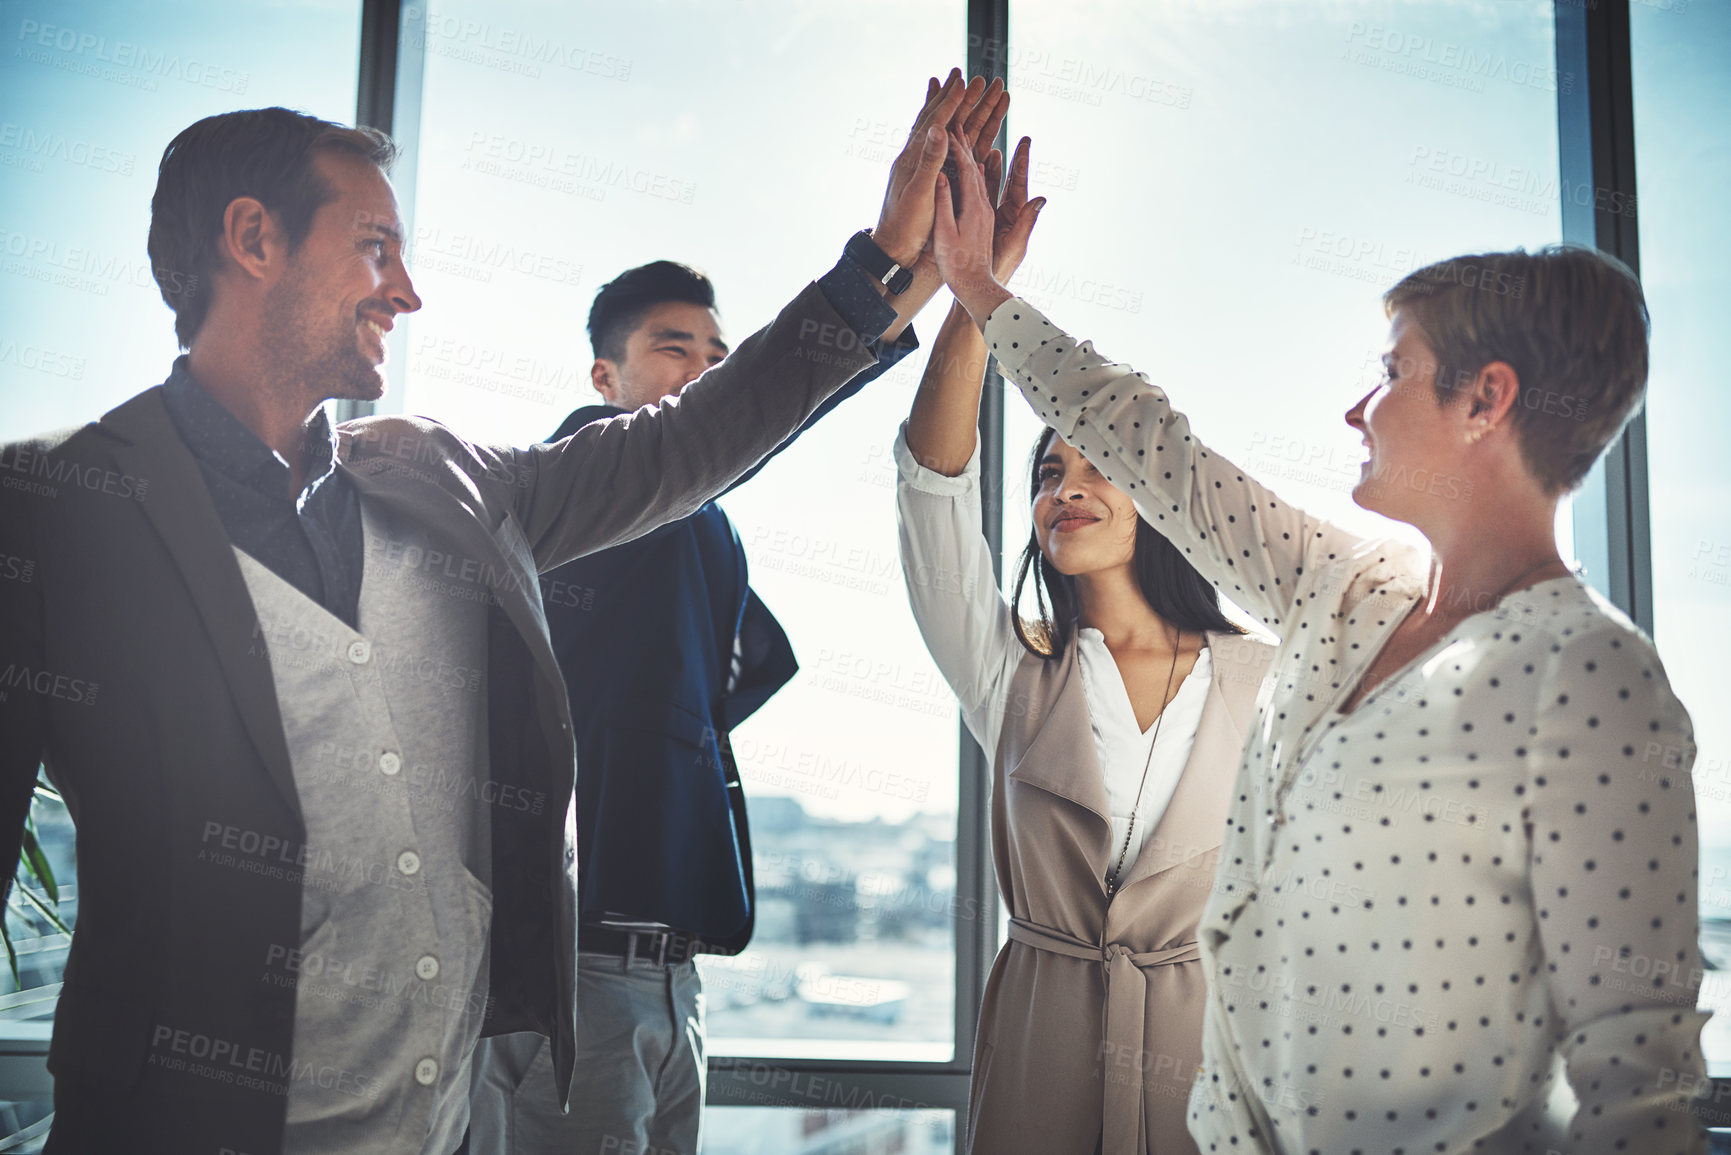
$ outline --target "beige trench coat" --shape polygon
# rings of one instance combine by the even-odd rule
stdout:
[[[1193,1154],[1184,1116],[1191,1083],[1199,1063],[1206,990],[1197,945],[1197,926],[1212,885],[1236,770],[1258,690],[1275,648],[1255,638],[1210,633],[1214,674],[1193,748],[1167,809],[1111,901],[1103,885],[1112,849],[1104,781],[1097,762],[1074,644],[1059,661],[1025,657],[1011,682],[1010,706],[993,764],[992,831],[997,880],[1012,926],[987,982],[976,1044],[968,1123],[968,1150],[976,1154],[1089,1155],[1103,1135],[1103,1155]]]

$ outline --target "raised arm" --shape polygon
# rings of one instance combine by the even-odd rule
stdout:
[[[966,725],[984,750],[994,751],[1002,723],[1007,682],[1024,652],[1012,626],[1011,611],[995,584],[990,547],[983,534],[977,427],[978,403],[987,360],[983,339],[965,312],[956,306],[940,329],[909,418],[892,447],[897,469],[896,503],[900,554],[912,612],[932,658],[958,698]]]
[[[914,616],[936,664],[956,694],[971,733],[986,751],[994,750],[1002,722],[1007,683],[1024,652],[1014,630],[1011,610],[997,589],[989,546],[983,535],[977,429],[980,395],[989,359],[982,336],[960,305],[951,308],[934,344],[908,420],[896,442],[898,528],[904,575]],[[1017,148],[996,214],[995,254],[1001,276],[1008,277],[1020,262],[1043,199],[1030,203],[1026,195],[1029,143],[1025,137]],[[994,192],[1002,169],[1002,155],[990,149],[990,134],[960,135],[951,146],[984,152]]]
[[[1037,414],[1134,500],[1142,516],[1182,549],[1193,565],[1225,594],[1277,634],[1283,634],[1307,575],[1321,580],[1334,561],[1345,565],[1360,542],[1354,535],[1291,506],[1194,438],[1188,421],[1143,374],[1099,356],[1090,344],[1070,337],[1031,306],[1010,294],[982,258],[991,226],[983,174],[964,157],[958,162],[965,193],[961,217],[952,214],[945,179],[939,178],[934,246],[945,280],[979,326],[1003,373],[1017,384]]]
[[[617,544],[688,515],[732,484],[799,429],[840,386],[875,362],[880,339],[894,339],[941,283],[933,263],[918,264],[929,243],[934,182],[948,148],[947,128],[974,115],[990,90],[983,81],[967,85],[955,71],[942,86],[932,83],[903,150],[891,167],[884,205],[872,239],[896,262],[915,271],[914,283],[898,296],[847,257],[787,306],[772,324],[749,337],[721,363],[662,405],[584,427],[565,440],[522,450],[498,450],[514,475],[527,480],[506,494],[542,571],[575,557]]]
[[[985,340],[958,301],[952,308],[932,352],[913,405],[906,431],[907,445],[921,465],[944,475],[957,476],[975,451],[980,394],[988,359]],[[978,159],[984,186],[995,201],[991,222],[991,256],[995,279],[1008,280],[1024,258],[1031,231],[1046,199],[1029,200],[1027,193],[1031,141],[1024,136],[1014,152],[1005,182],[1001,155],[990,143],[997,130],[994,122],[986,135],[972,123],[952,139],[951,149]],[[1004,96],[996,119],[1000,121],[1009,99]]]

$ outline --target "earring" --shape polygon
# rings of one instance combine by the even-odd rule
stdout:
[[[1466,435],[1465,440],[1467,444],[1474,444],[1489,431],[1489,427],[1488,423],[1480,423],[1477,427]]]

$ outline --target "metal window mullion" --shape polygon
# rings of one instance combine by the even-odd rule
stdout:
[[[425,52],[426,6],[397,0],[362,0],[355,124],[379,129],[393,136],[398,146],[398,161],[391,175],[405,237],[413,237]],[[401,409],[407,361],[407,332],[413,319],[403,318],[386,340],[390,353],[386,365],[387,391],[382,403],[344,399],[334,402],[334,418],[340,421]]]
[[[399,46],[399,27],[402,14],[401,0],[362,0],[358,71],[356,125],[376,128],[387,133],[392,133]]]
[[[1564,240],[1591,246],[1616,257],[1640,273],[1636,218],[1615,210],[1637,203],[1636,194],[1630,15],[1628,3],[1580,4],[1557,0],[1554,11],[1558,85],[1558,131],[1562,232]],[[1654,629],[1645,412],[1637,413],[1593,470],[1574,498],[1573,517],[1578,554],[1586,566],[1586,579],[1650,635]]]
[[[965,1150],[967,1123],[967,1088],[986,977],[996,952],[998,904],[991,848],[989,759],[960,722],[957,857],[958,912],[956,922],[955,1067],[964,1074],[954,1133],[957,1155]],[[1004,382],[993,359],[988,361],[978,417],[982,487],[982,528],[994,566],[994,577],[1001,581],[1003,565]],[[1007,58],[1009,0],[967,0],[966,75],[1009,80],[1003,65]],[[1009,136],[1006,124],[995,144],[1002,150]]]

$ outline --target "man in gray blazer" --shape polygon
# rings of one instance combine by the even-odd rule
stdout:
[[[911,304],[845,259],[672,403],[524,449],[474,444],[429,419],[381,416],[332,427],[323,400],[381,396],[385,331],[421,304],[402,261],[402,227],[385,173],[394,151],[384,136],[269,108],[208,118],[186,129],[165,151],[152,208],[149,253],[184,348],[168,378],[78,431],[0,447],[0,554],[29,560],[31,577],[0,594],[0,854],[10,878],[38,764],[45,763],[77,822],[80,907],[50,1049],[57,1113],[48,1152],[452,1152],[466,1126],[468,1058],[479,1036],[531,1029],[550,1037],[560,1100],[571,1079],[576,908],[571,724],[535,574],[689,514],[768,453],[845,380],[873,363],[872,342]],[[922,111],[922,129],[895,165],[874,240],[887,262],[914,265],[928,238],[941,144],[922,130],[962,98],[956,77]]]

